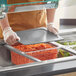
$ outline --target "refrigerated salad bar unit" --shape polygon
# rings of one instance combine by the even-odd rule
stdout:
[[[40,39],[39,44],[36,39],[37,44],[35,43],[36,44],[31,44],[33,42],[29,42],[28,40],[28,38],[31,39],[28,36],[27,40],[27,42],[26,39],[24,40],[24,37],[17,32],[17,34],[21,36],[22,36],[21,43],[19,42],[19,44],[14,46],[11,46],[3,42],[5,41],[1,40],[0,41],[0,76],[18,76],[16,75],[21,76],[48,76],[55,75],[63,73],[67,73],[69,72],[76,71],[76,39],[75,41],[76,34],[75,36],[76,32],[76,31],[72,31],[72,33],[70,29],[68,33],[66,32],[65,31],[62,33],[58,34],[60,35],[60,37],[54,36],[54,34],[51,35],[51,41],[50,38],[49,34],[42,30],[43,31],[42,35],[40,31],[36,33],[40,33],[39,36],[40,34],[43,38],[42,39],[42,43]],[[39,10],[53,8],[57,8],[58,0],[45,0],[47,1],[33,2],[29,3],[13,4],[9,5],[5,4],[1,5],[0,10],[0,19],[4,18],[5,16],[5,12],[12,13],[27,11]],[[19,9],[22,9],[20,10],[17,9],[17,8],[15,10],[11,9],[12,11],[9,12],[10,8],[15,7],[17,7],[18,6]],[[24,42],[25,42],[28,43],[28,41],[30,44],[27,44],[26,45],[22,44]],[[32,3],[34,4],[29,6],[27,5],[32,4]],[[20,6],[25,6],[23,7],[19,7]],[[38,7],[39,8],[34,8],[34,7]],[[63,34],[64,32],[65,32],[65,34]],[[60,38],[61,36],[63,38]],[[20,33],[22,34],[22,32]],[[47,36],[48,34],[48,38]],[[35,38],[37,38],[36,36]],[[27,8],[29,9],[26,9]]]
[[[1,75],[16,76],[16,75],[21,76],[40,76],[38,75],[43,76],[49,75],[47,76],[54,75],[55,75],[63,73],[71,72],[76,70],[76,52],[75,48],[76,44],[75,38],[76,34],[75,36],[75,31],[71,33],[60,34],[60,36],[64,38],[64,40],[55,41],[46,43],[41,43],[37,44],[27,45],[20,44],[15,46],[10,46],[17,50],[25,53],[28,55],[33,57],[34,58],[39,59],[36,61],[35,59],[35,61],[23,56],[19,55],[16,53],[12,51],[11,52],[11,60],[10,58],[10,54],[8,50],[4,50],[8,48],[5,48],[5,45],[0,45],[0,73]]]

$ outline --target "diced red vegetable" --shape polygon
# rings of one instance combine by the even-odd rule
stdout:
[[[44,43],[39,43],[41,44],[28,45],[24,45],[20,44],[16,46],[12,46],[15,48],[21,51],[25,52],[29,55],[39,59],[43,61],[44,60],[55,59],[57,56],[57,52],[58,54],[57,49],[47,50],[45,49],[52,48],[56,47],[50,44]],[[17,54],[18,53],[12,52],[11,53],[11,57],[12,63],[17,65],[22,64],[24,64],[33,62],[35,62],[27,58]],[[41,50],[43,51],[38,51]]]

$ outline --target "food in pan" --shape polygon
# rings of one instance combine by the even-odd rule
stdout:
[[[74,47],[71,48],[74,49],[76,52],[76,46]]]
[[[57,42],[63,45],[76,45],[76,41],[59,41]]]
[[[62,49],[59,49],[58,56],[58,58],[63,57],[67,57],[72,55],[68,52]]]
[[[16,46],[12,46],[15,48],[23,52],[24,52],[29,55],[39,59],[43,61],[46,60],[54,59],[57,58],[57,52],[58,54],[57,48],[54,48],[56,47],[50,44],[44,43],[39,43],[41,44],[28,45],[24,45],[20,44]],[[12,52],[11,53],[11,57],[12,63],[17,65],[22,64],[24,64],[33,62],[35,62],[27,58],[17,54],[18,53]],[[53,49],[52,50],[52,48],[53,48]]]

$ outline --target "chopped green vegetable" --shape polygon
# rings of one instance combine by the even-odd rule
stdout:
[[[65,42],[58,41],[57,43],[59,43],[63,45],[76,45],[76,41],[69,41],[71,42],[67,41],[69,42],[65,41],[67,42],[63,41]]]
[[[61,49],[59,49],[58,57],[67,57],[72,55],[70,53],[65,51]]]
[[[76,50],[76,46],[72,48],[72,49]]]
[[[68,42],[64,42],[63,45],[68,45]]]

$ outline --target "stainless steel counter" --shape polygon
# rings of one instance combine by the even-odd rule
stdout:
[[[75,29],[76,27],[76,25],[61,25],[60,28],[60,30],[69,29]]]

